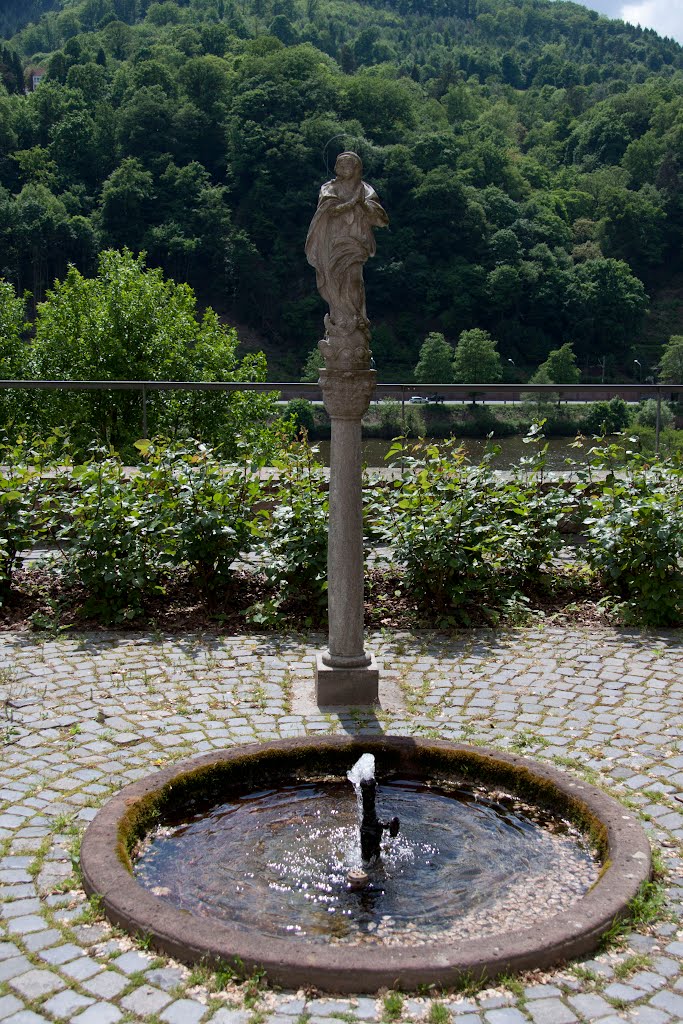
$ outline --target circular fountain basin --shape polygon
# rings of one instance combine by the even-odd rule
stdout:
[[[155,947],[183,960],[237,963],[245,973],[263,968],[272,982],[294,988],[304,984],[341,992],[456,984],[464,978],[488,978],[507,971],[543,967],[592,951],[650,874],[650,850],[645,834],[631,813],[594,787],[551,768],[514,755],[431,740],[329,737],[236,747],[179,764],[126,787],[100,811],[85,834],[80,857],[87,892],[101,894],[108,917],[131,932],[149,934]],[[367,867],[370,882],[359,890],[348,883],[347,870],[360,867],[353,791],[344,776],[363,751],[375,754],[378,773],[378,809],[383,818],[398,813],[403,822],[398,838],[383,838],[381,863]]]

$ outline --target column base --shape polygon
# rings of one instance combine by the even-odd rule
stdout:
[[[378,686],[379,672],[374,656],[370,656],[370,664],[366,667],[334,667],[326,665],[323,660],[323,654],[319,653],[316,659],[316,701],[319,706],[351,705],[358,706],[379,704]]]

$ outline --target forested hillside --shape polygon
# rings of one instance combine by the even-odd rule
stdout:
[[[611,358],[614,373],[629,373],[645,337],[657,356],[657,321],[647,322],[648,296],[678,280],[683,269],[683,47],[570,3],[535,0],[220,0],[57,0],[54,8],[7,41],[25,65],[47,67],[47,77],[32,95],[0,89],[0,274],[38,299],[71,262],[90,274],[102,247],[146,249],[149,263],[195,286],[203,301],[263,333],[295,374],[321,333],[322,306],[302,246],[320,186],[341,148],[356,148],[392,220],[366,273],[377,363],[383,380],[406,376],[428,331],[438,330],[454,341],[465,328],[484,327],[497,339],[506,365],[535,368],[556,347],[571,341],[583,369]],[[12,3],[4,17],[12,22],[27,5]]]

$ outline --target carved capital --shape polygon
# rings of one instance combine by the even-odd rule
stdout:
[[[318,345],[326,368],[332,370],[369,370],[371,365],[370,338],[369,321],[357,317],[352,320],[333,322],[329,314],[324,318],[325,330],[325,337]]]
[[[376,383],[376,372],[372,370],[351,370],[321,369],[319,382],[323,395],[324,406],[332,419],[360,420],[368,408]]]

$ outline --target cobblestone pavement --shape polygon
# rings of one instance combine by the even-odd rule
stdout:
[[[377,713],[321,713],[311,701],[314,651],[324,645],[321,636],[172,637],[106,633],[66,636],[43,641],[27,634],[0,634],[1,843],[0,880],[0,1023],[35,1024],[53,1020],[95,1024],[129,1021],[230,1024],[331,1024],[335,1016],[345,1020],[426,1020],[431,1024],[568,1024],[575,1021],[656,1023],[683,1021],[683,931],[680,926],[683,763],[681,718],[683,691],[683,633],[651,634],[611,630],[570,630],[550,627],[464,634],[377,634],[371,638],[387,695]],[[101,920],[83,894],[73,873],[80,833],[108,797],[126,783],[179,758],[249,740],[344,731],[424,735],[478,741],[546,759],[583,774],[639,811],[666,865],[667,912],[651,927],[628,935],[621,946],[593,959],[477,992],[429,998],[333,998],[260,989],[255,982],[219,989],[214,976],[155,956]]]

